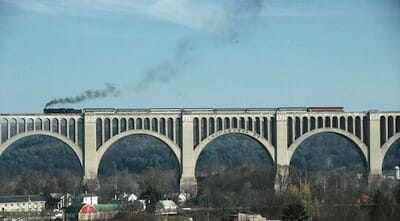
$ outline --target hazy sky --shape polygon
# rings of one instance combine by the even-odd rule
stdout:
[[[260,107],[297,106],[342,106],[351,111],[375,109],[384,110],[400,110],[400,0],[245,0],[241,1],[187,0],[43,0],[39,1],[17,0],[0,0],[0,113],[21,112],[41,112],[46,103],[62,101],[55,99],[80,96],[76,100],[87,98],[100,97],[73,104],[57,104],[52,107],[71,107],[75,108],[96,107],[137,108],[160,107]]]

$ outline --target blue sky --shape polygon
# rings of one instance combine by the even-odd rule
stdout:
[[[290,106],[344,106],[346,110],[353,111],[374,109],[385,110],[400,110],[400,1],[396,0],[296,0],[245,0],[196,1],[182,0],[92,0],[45,0],[39,1],[17,0],[0,0],[0,113],[21,112],[41,112],[46,103],[55,99],[78,96],[87,91],[105,90],[110,83],[117,89],[104,97],[71,104],[57,104],[52,107],[71,107],[75,108],[98,107],[135,108],[160,107],[267,107]]]

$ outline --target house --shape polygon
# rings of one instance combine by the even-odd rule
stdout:
[[[169,194],[164,194],[163,199],[170,199],[179,204],[180,204],[186,201],[188,196],[187,194],[183,193],[167,193]]]
[[[96,208],[92,205],[91,204],[87,204],[83,206],[82,207],[79,211],[78,216],[78,220],[86,221],[87,220],[96,220],[97,218],[97,212]]]
[[[65,209],[64,213],[67,220],[95,220],[97,215],[97,211],[94,206],[98,204],[98,196],[97,196],[90,194],[86,194],[82,196],[82,200],[77,199],[69,206]]]
[[[113,200],[111,201],[114,203],[131,204],[136,200],[137,200],[137,196],[136,195],[131,193],[132,194],[123,193],[117,196],[116,194]]]
[[[81,221],[94,220],[106,220],[111,219],[122,210],[124,205],[122,204],[99,204],[93,205],[89,204],[85,204],[83,205],[73,205],[69,207],[65,210],[65,218],[68,220],[77,220]]]
[[[42,212],[45,208],[45,198],[39,195],[17,195],[13,196],[0,196],[0,208],[1,212]]]
[[[239,213],[235,214],[231,214],[227,219],[227,220],[232,221],[281,221],[279,220],[268,220],[264,217],[259,214],[252,214],[242,213]]]
[[[133,201],[132,205],[133,211],[140,212],[142,212],[146,210],[146,204],[145,200],[136,200],[134,201]]]
[[[46,196],[46,202],[47,208],[54,209],[60,209],[69,207],[72,203],[72,195],[68,193],[67,194],[59,193],[51,193]]]
[[[180,204],[184,203],[187,199],[187,198],[186,194],[182,193],[180,193],[177,198],[178,199],[178,203]]]
[[[84,195],[82,199],[82,204],[84,204],[97,205],[98,203],[98,196],[90,195]]]
[[[266,221],[268,220],[264,217],[263,217],[259,214],[253,214],[239,213],[238,216],[238,221]]]
[[[158,201],[155,207],[155,214],[158,215],[176,215],[178,211],[178,206],[171,200],[161,200],[159,201]]]

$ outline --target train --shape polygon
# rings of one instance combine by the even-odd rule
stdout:
[[[216,111],[216,112],[220,111],[224,112],[225,111],[244,111],[248,112],[271,111],[275,111],[275,110],[287,112],[344,112],[344,107],[280,107],[278,108],[255,108],[249,109],[231,108],[209,109],[200,108],[190,109],[176,109],[172,108],[168,109],[156,108],[158,109],[125,109],[103,108],[88,108],[84,109],[64,108],[44,108],[43,112],[47,114],[81,114],[84,112],[96,112],[107,113],[142,112],[163,112],[180,111],[184,110],[189,111],[198,110],[202,111],[203,110]]]
[[[82,110],[81,109],[67,108],[44,108],[43,112],[47,114],[61,114],[59,113],[64,114],[81,114],[82,112]]]
[[[344,112],[344,108],[342,107],[308,107],[307,110],[307,112]]]

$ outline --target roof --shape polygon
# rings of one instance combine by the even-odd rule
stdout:
[[[177,205],[171,200],[160,200],[159,202],[158,200],[156,207],[169,208],[177,208]]]
[[[80,210],[79,213],[82,214],[93,214],[97,212],[96,208],[89,204],[84,205]]]
[[[12,196],[0,196],[0,203],[7,203],[22,202],[26,202],[30,201],[32,202],[41,201],[45,201],[45,198],[39,195],[16,195]]]
[[[99,198],[98,197],[97,195],[89,194],[85,194],[81,196],[84,198],[91,197]]]
[[[95,207],[97,211],[118,211],[122,209],[123,205],[119,204],[98,204],[93,207]]]
[[[64,197],[64,194],[62,193],[50,193],[49,196],[54,199],[61,199],[63,195]]]

